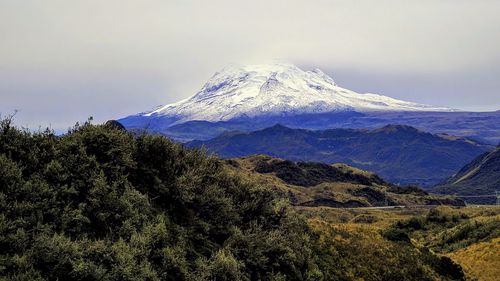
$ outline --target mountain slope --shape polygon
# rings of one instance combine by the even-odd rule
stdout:
[[[398,100],[385,96],[374,94],[360,94],[338,86],[331,78],[318,69],[310,71],[305,71],[293,65],[284,63],[240,66],[233,65],[225,68],[210,78],[200,91],[191,97],[173,104],[161,106],[152,111],[138,114],[121,120],[126,125],[135,126],[142,120],[160,119],[162,126],[169,126],[195,120],[200,120],[213,122],[224,121],[245,117],[293,115],[342,111],[355,111],[359,112],[374,111],[452,111],[445,107],[436,107]]]
[[[466,165],[456,174],[447,180],[446,183],[436,186],[433,190],[439,193],[466,195],[492,195],[500,189],[500,145],[495,150],[489,153],[485,153],[479,156]],[[495,196],[490,196],[492,197],[467,198],[468,202],[495,203]]]
[[[301,207],[362,207],[385,206],[440,205],[444,204],[458,206],[463,206],[463,201],[447,197],[429,195],[424,191],[413,186],[397,186],[387,183],[375,174],[343,164],[330,165],[316,162],[295,162],[263,155],[256,155],[247,157],[227,159],[226,163],[229,170],[242,177],[277,191],[282,196],[288,198],[293,205]]]
[[[363,169],[375,172],[385,179],[395,183],[416,183],[426,185],[436,184],[454,173],[472,159],[490,149],[491,147],[466,139],[452,139],[448,136],[444,137],[423,132],[409,126],[389,125],[375,130],[334,129],[319,131],[289,128],[279,125],[249,133],[227,133],[208,141],[193,141],[186,145],[193,147],[203,147],[223,157],[237,157],[255,154],[266,154],[271,156],[300,161],[315,161],[327,163],[345,163]]]

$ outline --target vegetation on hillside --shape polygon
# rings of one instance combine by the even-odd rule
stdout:
[[[392,242],[381,235],[378,229],[350,223],[337,225],[314,219],[311,224],[320,234],[320,253],[322,257],[321,261],[327,264],[333,262],[337,264],[335,275],[342,276],[341,280],[356,280],[359,276],[363,276],[368,280],[465,280],[461,267],[445,256],[437,256],[424,247],[416,247],[409,241],[402,241]]]
[[[489,240],[500,236],[500,212],[496,210],[490,213],[484,213],[472,215],[446,206],[442,206],[430,210],[426,215],[415,216],[407,220],[401,220],[394,224],[388,231],[393,232],[405,233],[405,235],[410,236],[423,242],[432,249],[442,253],[446,253],[466,247],[472,244]]]
[[[463,266],[469,277],[481,280],[494,280],[490,278],[499,272],[500,262],[498,250],[500,246],[500,209],[495,207],[485,208],[472,207],[464,209],[455,209],[443,206],[431,210],[425,214],[417,215],[397,222],[383,231],[384,235],[407,240],[412,239],[417,243],[425,246],[437,253],[446,255]]]
[[[348,182],[367,185],[377,184],[381,185],[386,183],[375,174],[365,175],[347,170],[345,166],[341,169],[331,165],[317,162],[293,162],[288,160],[272,159],[267,160],[265,159],[256,163],[255,171],[259,173],[275,173],[277,177],[290,184],[307,187],[314,186],[324,182]]]
[[[229,170],[241,177],[248,178],[270,188],[274,189],[284,197],[289,199],[292,204],[298,206],[360,207],[395,205],[437,205],[444,204],[461,206],[464,202],[451,197],[435,196],[431,195],[416,186],[401,186],[393,185],[384,181],[375,174],[355,168],[345,164],[328,165],[323,163],[309,162],[295,162],[263,155],[255,155],[246,157],[229,159],[225,161]]]
[[[357,241],[340,247],[351,247],[348,255],[365,254],[366,258],[373,257],[372,252],[381,248],[385,245],[391,247],[395,244],[402,245],[412,245],[419,250],[419,254],[425,255],[431,253],[448,257],[463,268],[468,280],[488,281],[493,280],[498,276],[500,267],[500,235],[499,231],[500,215],[500,209],[490,206],[455,208],[441,206],[432,209],[420,208],[406,208],[385,210],[377,209],[340,209],[324,207],[300,207],[299,212],[308,218],[317,229],[321,229],[328,234],[328,230],[336,230],[340,229],[344,232],[334,231],[334,243],[340,243],[342,237],[358,237]],[[442,261],[434,260],[447,268],[454,265],[444,257]],[[374,256],[382,257],[385,263],[387,258],[391,251],[387,250]],[[399,258],[394,258],[391,262],[398,262]],[[365,257],[347,260],[360,260]],[[399,247],[397,251],[405,251]]]
[[[276,199],[272,192],[254,185],[246,184],[224,172],[220,161],[197,150],[186,150],[162,137],[146,135],[135,137],[124,131],[108,126],[94,126],[87,123],[76,127],[60,138],[49,131],[34,133],[12,127],[9,119],[2,120],[0,131],[0,275],[15,280],[270,280],[286,276],[288,280],[313,280],[322,277],[315,263],[309,227]]]
[[[422,252],[411,244],[390,241],[379,235],[371,242],[365,239],[373,234],[357,234],[334,228],[320,228],[295,213],[272,189],[229,172],[221,160],[204,155],[203,151],[186,149],[160,136],[145,135],[135,136],[112,124],[95,126],[88,123],[76,126],[63,136],[57,136],[49,130],[34,133],[13,127],[10,118],[0,122],[0,250],[0,278],[7,280],[355,280],[459,280],[463,277],[459,266],[428,252]]]

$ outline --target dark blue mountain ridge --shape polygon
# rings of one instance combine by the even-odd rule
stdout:
[[[370,129],[382,127],[389,124],[407,125],[433,133],[444,133],[455,136],[472,138],[490,144],[496,144],[500,142],[500,111],[490,112],[372,112],[338,111],[337,112],[310,114],[299,114],[283,113],[279,115],[268,115],[252,117],[240,117],[225,121],[212,122],[201,120],[190,121],[178,124],[173,124],[178,120],[174,118],[157,115],[146,116],[134,115],[119,120],[126,128],[136,130],[144,130],[161,134],[182,142],[194,140],[207,140],[215,137],[226,131],[236,131],[249,132],[269,127],[275,124],[281,124],[292,128],[313,129],[322,130],[336,128],[366,128]]]
[[[377,173],[384,179],[397,184],[417,184],[428,186],[439,183],[454,174],[468,162],[485,152],[493,150],[493,146],[468,138],[428,133],[406,125],[388,125],[374,129],[350,129],[342,128],[322,130],[298,129],[278,124],[270,127],[250,132],[232,132],[228,134],[224,134],[212,139],[203,141],[199,140],[186,143],[187,147],[204,147],[210,152],[225,158],[239,157],[257,154],[265,154],[275,157],[297,161],[313,161],[327,163],[345,163],[352,166]]]

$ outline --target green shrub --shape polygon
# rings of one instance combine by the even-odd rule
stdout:
[[[409,243],[411,241],[406,231],[402,230],[402,229],[390,227],[381,234],[388,240],[398,242],[405,242]]]
[[[272,191],[252,184],[244,183],[239,179],[226,173],[219,159],[206,156],[203,151],[186,149],[160,136],[143,135],[134,136],[116,126],[95,126],[88,123],[76,126],[63,136],[56,136],[51,130],[33,133],[13,127],[9,119],[0,121],[0,249],[0,275],[12,280],[232,280],[272,279],[281,274],[288,280],[303,280],[307,276],[317,275],[316,259],[311,249],[310,230],[306,223],[280,202]]]

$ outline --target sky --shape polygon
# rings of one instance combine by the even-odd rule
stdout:
[[[180,0],[0,0],[0,113],[4,116],[18,110],[15,120],[18,125],[35,128],[48,126],[57,130],[66,128],[91,116],[98,122],[118,118],[148,110],[159,105],[174,102],[195,94],[216,71],[231,63],[248,64],[279,60],[293,63],[304,69],[320,68],[341,86],[355,91],[377,93],[400,99],[473,111],[500,110],[500,0],[413,0],[344,1],[326,0],[249,1],[223,0],[200,1]]]

